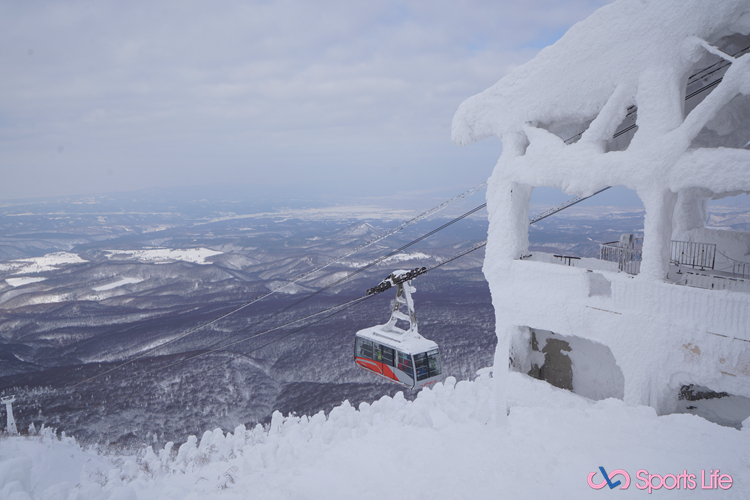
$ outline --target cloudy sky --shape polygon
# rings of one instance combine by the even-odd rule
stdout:
[[[123,191],[159,186],[222,184],[265,186],[287,185],[292,189],[372,195],[385,190],[440,189],[475,185],[487,178],[500,152],[499,140],[487,140],[464,148],[450,143],[450,122],[461,101],[493,84],[514,67],[526,61],[608,0],[431,0],[358,2],[332,1],[251,1],[195,2],[182,0],[157,2],[35,1],[0,2],[0,199]]]

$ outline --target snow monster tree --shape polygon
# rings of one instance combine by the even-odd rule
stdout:
[[[494,366],[501,405],[509,356],[512,369],[528,372],[543,363],[542,354],[552,338],[567,342],[564,355],[572,360],[572,390],[590,398],[619,397],[629,404],[649,404],[662,413],[673,410],[680,387],[692,383],[750,398],[750,274],[740,265],[750,259],[750,233],[712,230],[706,227],[706,200],[750,192],[750,19],[750,0],[617,0],[571,28],[561,39],[488,89],[462,102],[453,120],[452,139],[461,146],[494,135],[500,138],[504,149],[490,179],[487,195],[490,225],[484,271],[490,286],[496,315],[498,343]],[[614,262],[583,258],[574,266],[552,265],[552,257],[528,253],[528,209],[531,192],[536,185],[558,188],[571,195],[586,196],[610,185],[634,189],[646,207],[642,251]],[[685,245],[681,255],[710,252],[725,266],[703,264],[699,273],[673,253],[677,244]],[[635,271],[622,264],[627,259],[639,261]],[[631,238],[617,247],[635,246]]]

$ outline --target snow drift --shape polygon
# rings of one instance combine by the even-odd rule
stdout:
[[[78,448],[69,438],[57,441],[47,434],[36,438],[7,438],[0,441],[0,490],[4,498],[130,499],[185,498],[348,498],[379,499],[387,489],[414,498],[559,498],[562,491],[586,499],[603,493],[588,486],[586,477],[603,465],[608,470],[622,469],[630,473],[632,484],[617,494],[630,498],[647,495],[635,477],[639,469],[660,476],[720,469],[734,480],[730,490],[719,490],[722,498],[747,498],[750,488],[747,464],[750,459],[750,429],[723,428],[692,415],[657,416],[649,407],[629,407],[614,399],[594,402],[519,374],[511,375],[509,396],[512,404],[506,429],[487,424],[492,418],[492,380],[487,369],[475,382],[447,380],[421,392],[413,403],[399,395],[354,408],[346,402],[327,415],[287,416],[275,413],[269,425],[247,429],[240,425],[230,434],[219,429],[205,432],[198,440],[194,435],[180,446],[169,443],[159,451],[146,446],[138,456],[104,456]],[[707,494],[699,487],[672,493],[684,499]]]

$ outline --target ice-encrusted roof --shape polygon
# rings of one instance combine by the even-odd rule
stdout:
[[[750,2],[746,0],[724,0],[717,2],[702,0],[619,0],[598,10],[588,18],[572,27],[558,42],[542,50],[533,60],[517,68],[490,88],[464,101],[455,115],[452,128],[452,141],[464,145],[494,135],[502,138],[509,133],[520,131],[526,123],[537,125],[586,123],[597,116],[618,90],[623,105],[640,101],[667,96],[671,91],[684,83],[692,67],[704,54],[706,49],[700,45],[700,39],[712,43],[724,36],[734,33],[750,33]],[[673,118],[660,112],[653,125],[659,128],[668,127]]]
[[[503,257],[511,260],[524,252],[527,240],[525,226],[511,221],[525,219],[523,191],[532,186],[556,187],[570,195],[587,196],[608,186],[621,185],[636,191],[646,209],[643,275],[656,279],[666,273],[672,219],[699,212],[701,199],[750,191],[750,47],[750,0],[616,0],[571,28],[560,40],[486,90],[462,102],[453,119],[452,141],[464,145],[495,134],[503,141],[503,151],[488,186],[488,209],[493,227],[507,229],[495,239],[491,228],[487,254],[498,258],[490,248],[502,248]],[[693,195],[695,203],[676,201],[675,195],[684,200]],[[513,197],[514,183],[521,187]]]

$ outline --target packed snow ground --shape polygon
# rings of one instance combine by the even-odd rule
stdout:
[[[134,278],[128,278],[126,277],[112,283],[92,288],[92,290],[97,291],[104,291],[112,289],[129,284],[141,283],[144,279]]]
[[[153,451],[148,447],[137,457],[106,456],[80,449],[71,439],[53,440],[48,433],[39,437],[3,439],[0,443],[0,498],[136,499],[219,498],[381,499],[385,495],[415,499],[592,498],[606,494],[587,485],[588,473],[597,472],[592,482],[603,483],[598,466],[611,473],[619,468],[630,473],[631,485],[618,496],[643,499],[650,493],[638,475],[652,474],[652,495],[686,499],[711,494],[719,498],[747,498],[750,494],[750,418],[742,430],[719,426],[696,416],[679,414],[658,417],[651,407],[629,407],[614,398],[595,402],[517,373],[510,373],[508,390],[510,410],[505,427],[492,421],[493,384],[486,368],[476,381],[455,383],[455,378],[422,391],[413,403],[399,395],[354,408],[346,402],[326,415],[282,417],[277,411],[269,426],[249,429],[239,425],[233,432],[207,431],[199,440],[191,435],[184,444]],[[679,474],[696,474],[695,489],[666,490],[655,475]],[[731,489],[702,490],[701,470],[709,474],[717,469],[733,478]]]
[[[47,280],[43,277],[20,277],[18,278],[8,278],[5,280],[7,284],[13,287],[16,287],[39,282]]]
[[[209,264],[206,259],[213,256],[221,254],[223,252],[202,248],[175,249],[161,248],[153,248],[155,249],[133,250],[106,250],[110,259],[131,259],[143,262],[162,264],[177,261],[184,261],[199,264]]]
[[[11,260],[0,264],[0,272],[6,272],[17,275],[22,274],[40,273],[50,271],[66,265],[84,263],[86,261],[76,254],[65,252],[55,252],[40,257],[24,259]]]

